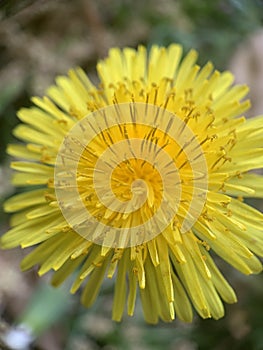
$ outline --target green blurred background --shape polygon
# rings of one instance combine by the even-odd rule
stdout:
[[[14,141],[11,130],[17,123],[16,110],[23,106],[29,106],[31,95],[43,95],[46,88],[53,83],[56,75],[66,73],[69,68],[80,65],[87,71],[93,81],[97,81],[95,66],[98,59],[104,57],[111,46],[136,46],[141,43],[149,47],[153,44],[167,45],[172,42],[182,43],[186,52],[191,48],[196,48],[200,53],[199,64],[211,60],[220,71],[229,67],[237,73],[237,81],[248,81],[251,85],[251,98],[254,105],[263,113],[262,97],[263,91],[263,0],[151,0],[147,1],[131,0],[96,0],[56,1],[0,0],[0,203],[14,192],[10,182],[9,160],[5,154],[5,149],[8,142]],[[263,350],[263,309],[262,276],[245,277],[222,263],[222,268],[236,290],[239,300],[238,304],[226,306],[226,317],[218,321],[195,318],[193,324],[184,324],[178,321],[168,324],[161,323],[157,326],[150,326],[144,323],[139,302],[133,319],[125,316],[122,324],[111,322],[112,283],[106,284],[94,307],[87,312],[79,303],[79,297],[70,297],[66,287],[55,291],[46,286],[49,276],[39,279],[35,270],[24,274],[19,271],[19,261],[25,253],[17,249],[7,252],[0,252],[0,335],[6,333],[14,323],[28,318],[39,325],[38,337],[32,348],[42,350],[113,350],[117,349],[144,350],[152,349],[185,350],[223,350],[229,348],[233,350]],[[3,233],[8,227],[8,216],[0,211],[0,229]],[[52,311],[46,312],[48,305]],[[262,207],[262,203],[258,201],[257,205]]]

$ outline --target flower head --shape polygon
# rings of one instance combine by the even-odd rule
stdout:
[[[12,213],[11,228],[1,239],[2,248],[37,246],[21,263],[23,271],[39,264],[39,275],[54,270],[52,282],[56,287],[75,271],[78,271],[70,292],[76,292],[83,284],[82,303],[89,308],[97,297],[104,278],[116,278],[113,306],[113,319],[121,320],[127,300],[127,313],[133,316],[137,293],[140,297],[146,321],[157,324],[159,318],[170,322],[175,316],[187,322],[192,320],[192,304],[202,318],[221,318],[224,313],[222,300],[228,303],[236,302],[235,293],[218,268],[210,253],[214,252],[244,274],[259,273],[263,267],[255,254],[262,257],[262,230],[263,214],[243,202],[244,197],[261,197],[263,193],[263,178],[248,171],[262,167],[262,118],[247,119],[241,115],[249,108],[249,102],[243,99],[247,93],[247,86],[233,86],[233,77],[230,72],[218,73],[209,62],[202,69],[196,64],[197,54],[193,49],[182,59],[182,46],[171,45],[167,48],[153,46],[148,54],[142,45],[137,49],[110,49],[108,58],[99,62],[97,68],[101,84],[96,88],[80,68],[70,71],[68,77],[57,77],[56,85],[49,88],[45,98],[33,98],[34,107],[21,109],[17,115],[23,123],[17,126],[13,134],[24,143],[9,145],[8,154],[24,160],[12,162],[11,167],[16,170],[13,181],[16,186],[25,186],[25,191],[7,200],[5,210]]]

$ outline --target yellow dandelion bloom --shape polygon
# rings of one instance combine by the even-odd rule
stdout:
[[[219,73],[210,62],[201,68],[196,64],[197,54],[193,49],[182,59],[182,46],[174,44],[166,48],[153,46],[148,53],[143,45],[138,48],[111,49],[107,58],[98,62],[97,69],[101,83],[95,87],[81,69],[70,70],[68,76],[57,77],[56,85],[49,88],[44,98],[33,97],[34,107],[20,109],[18,116],[22,123],[15,128],[14,135],[24,143],[8,145],[8,153],[19,159],[10,164],[14,171],[13,185],[25,187],[25,191],[5,201],[5,211],[12,213],[11,228],[1,239],[1,247],[7,249],[21,245],[22,248],[37,245],[24,259],[21,264],[23,271],[38,264],[40,276],[53,269],[52,285],[57,286],[75,272],[76,276],[71,289],[72,294],[82,287],[82,303],[88,307],[94,303],[104,278],[113,278],[115,285],[113,305],[113,319],[120,321],[126,307],[128,315],[133,315],[138,293],[146,321],[155,324],[160,319],[170,321],[176,317],[187,322],[192,321],[192,305],[201,317],[218,319],[224,315],[223,302],[236,303],[236,295],[212,259],[216,254],[244,274],[260,273],[262,266],[256,255],[263,256],[262,214],[244,202],[243,197],[263,197],[263,177],[248,171],[261,168],[263,163],[262,139],[263,135],[263,118],[259,117],[247,120],[242,114],[249,108],[249,101],[244,99],[248,90],[246,86],[233,85],[233,77],[230,72]]]

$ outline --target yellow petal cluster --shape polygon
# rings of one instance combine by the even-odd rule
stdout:
[[[113,320],[121,321],[125,308],[130,316],[134,314],[136,300],[139,295],[146,321],[155,324],[160,319],[168,322],[177,317],[186,322],[192,322],[194,308],[201,317],[218,319],[224,315],[223,301],[230,303],[237,302],[235,293],[218,268],[214,260],[216,254],[235,268],[245,274],[259,273],[263,268],[257,256],[263,256],[262,214],[244,202],[245,197],[263,197],[263,177],[249,171],[261,168],[263,163],[263,117],[247,119],[242,115],[249,107],[249,101],[244,99],[248,91],[247,86],[233,85],[233,75],[229,72],[218,72],[209,61],[203,68],[196,64],[197,52],[192,50],[182,59],[182,46],[173,44],[166,48],[153,46],[148,53],[143,45],[137,48],[111,49],[107,58],[98,62],[97,67],[100,82],[98,86],[94,85],[80,68],[70,70],[68,76],[61,76],[56,79],[56,85],[50,87],[44,98],[32,97],[33,107],[21,109],[17,114],[21,122],[14,130],[14,134],[22,143],[9,145],[7,152],[18,160],[11,163],[11,168],[15,170],[13,180],[15,186],[24,187],[23,191],[5,202],[5,211],[12,213],[10,230],[1,237],[1,248],[8,249],[18,246],[25,247],[37,245],[24,259],[21,264],[23,271],[38,264],[40,275],[54,269],[52,284],[56,287],[75,272],[75,279],[71,289],[72,294],[82,288],[82,303],[89,308],[93,304],[105,279],[114,279]],[[74,125],[90,114],[112,105],[118,106],[125,103],[139,103],[156,106],[175,115],[190,128],[202,150],[207,165],[207,194],[202,210],[191,228],[186,232],[182,232],[180,224],[187,214],[193,187],[190,168],[186,158],[186,153],[167,143],[160,130],[153,131],[141,126],[137,128],[137,137],[150,140],[176,158],[176,164],[182,171],[182,197],[176,217],[159,235],[139,245],[123,248],[97,244],[84,238],[76,232],[63,216],[56,194],[54,182],[54,169],[61,144]],[[122,162],[114,174],[117,185],[112,189],[117,197],[129,196],[128,186],[142,173],[151,185],[147,204],[135,215],[114,217],[119,225],[129,226],[132,219],[139,223],[150,209],[159,203],[161,190],[157,171],[139,161]],[[93,155],[87,150],[78,169],[80,174],[95,166],[96,155],[110,143],[114,143],[122,137],[132,139],[134,135],[133,126],[122,126],[92,141]],[[78,184],[89,199],[88,205],[92,213],[102,217],[105,223],[113,218],[112,213],[97,205],[97,198],[92,197],[92,183],[80,176]]]

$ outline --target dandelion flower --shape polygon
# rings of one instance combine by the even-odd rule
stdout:
[[[8,145],[8,153],[18,159],[10,164],[14,172],[13,184],[25,189],[5,202],[5,211],[12,213],[11,228],[1,239],[1,248],[8,249],[19,245],[23,248],[37,245],[22,261],[21,266],[24,271],[38,264],[40,276],[53,269],[52,284],[56,287],[75,272],[75,279],[70,292],[82,289],[81,302],[88,308],[94,303],[105,277],[114,279],[113,320],[121,321],[125,308],[129,315],[133,315],[138,293],[146,321],[155,324],[160,319],[168,322],[176,317],[191,323],[194,308],[201,317],[218,319],[224,315],[223,302],[236,303],[236,294],[216,265],[219,257],[244,274],[259,273],[263,268],[257,256],[263,256],[262,231],[263,215],[243,201],[247,197],[263,197],[263,177],[249,171],[261,168],[263,163],[262,139],[263,117],[248,119],[241,115],[249,108],[249,101],[244,99],[248,90],[246,86],[233,84],[233,76],[228,72],[219,73],[209,61],[202,69],[196,64],[197,54],[193,49],[182,59],[182,46],[174,44],[166,48],[153,46],[148,53],[143,45],[138,48],[111,49],[107,58],[98,62],[97,69],[101,84],[95,86],[80,68],[70,70],[68,76],[57,77],[56,85],[49,87],[44,98],[32,97],[34,107],[20,109],[18,116],[22,123],[15,128],[14,134],[23,143]]]

